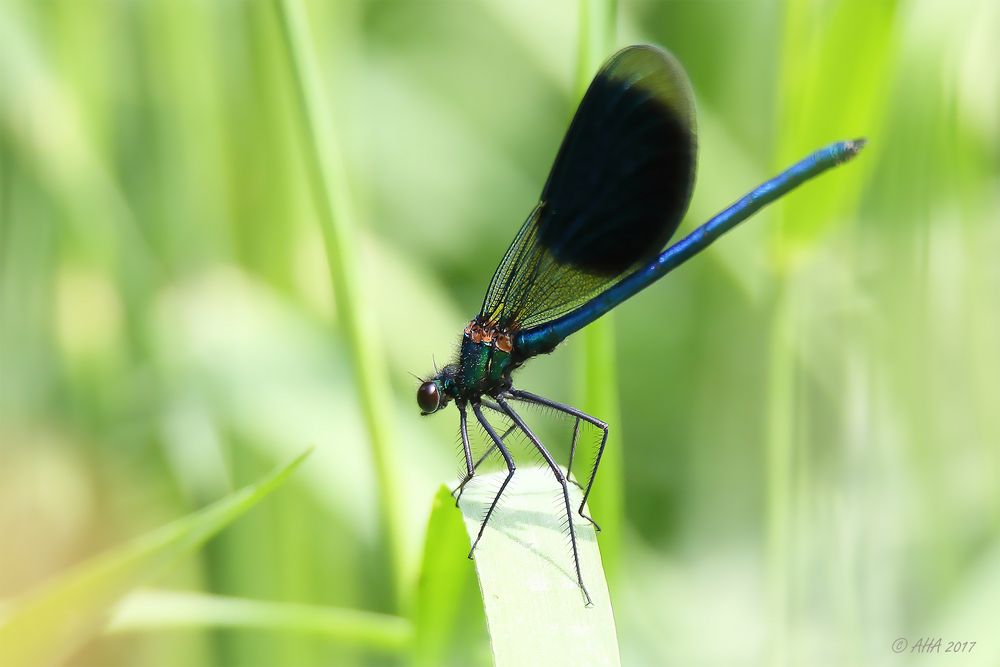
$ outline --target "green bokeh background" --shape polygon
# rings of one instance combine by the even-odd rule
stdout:
[[[251,0],[106,2],[2,0],[0,4],[0,598],[12,598],[75,563],[208,503],[315,444],[318,449],[290,483],[159,583],[171,589],[409,615],[432,497],[457,472],[457,414],[418,417],[412,377],[449,358],[505,247],[534,203],[573,109],[579,34],[577,2],[339,1],[307,4],[345,178],[336,186],[354,202],[352,256],[360,269],[360,301],[391,392],[383,415],[396,493],[380,488],[315,208],[294,90],[274,5]],[[1000,663],[1000,294],[1000,9],[994,0],[620,2],[614,46],[650,41],[671,48],[689,72],[697,96],[701,152],[695,197],[684,227],[688,230],[782,167],[828,142],[866,135],[870,144],[856,161],[795,192],[615,313],[616,472],[598,481],[597,504],[624,509],[603,534],[623,659],[628,664],[903,664],[936,657],[892,653],[897,637],[977,641],[962,665]],[[72,659],[78,665],[252,665],[391,664],[408,658],[355,641],[284,631],[196,628],[128,633],[96,640]],[[582,397],[582,343],[574,338],[518,375],[519,385],[564,402]],[[461,665],[488,660],[483,631],[474,621],[451,651]],[[533,414],[555,442],[566,426]],[[400,524],[385,525],[385,501]]]

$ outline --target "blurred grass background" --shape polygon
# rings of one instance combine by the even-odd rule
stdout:
[[[73,564],[252,481],[312,443],[318,449],[290,483],[171,575],[166,587],[245,598],[412,616],[428,515],[437,485],[455,474],[457,415],[417,416],[413,378],[448,358],[507,244],[536,199],[572,110],[578,43],[577,2],[309,2],[308,17],[357,225],[351,253],[360,270],[364,310],[391,389],[380,424],[389,446],[398,525],[386,521],[343,316],[331,288],[278,14],[271,2],[99,2],[2,0],[0,4],[0,598],[12,598]],[[990,0],[719,2],[620,2],[614,47],[645,40],[672,49],[688,69],[697,95],[702,155],[688,229],[792,161],[829,141],[866,135],[870,144],[859,159],[793,194],[668,279],[617,310],[614,326],[620,417],[613,425],[621,475],[597,481],[623,507],[624,521],[601,535],[616,552],[610,582],[626,664],[894,664],[921,657],[891,653],[896,637],[978,641],[962,664],[998,664],[1000,647],[989,639],[1000,612],[1000,158],[1000,5]],[[408,658],[364,642],[279,629],[153,628],[97,639],[72,661],[81,665],[242,665],[385,664]],[[521,386],[565,402],[581,396],[579,343],[572,339],[558,353],[530,364],[517,378]],[[482,627],[467,620],[442,633],[459,665],[488,660]],[[455,579],[468,582],[472,565],[452,561]]]

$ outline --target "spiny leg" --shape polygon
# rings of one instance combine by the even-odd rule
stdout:
[[[580,418],[575,418],[570,450],[566,471],[567,479],[583,491],[583,487],[572,477],[572,464],[574,459],[579,432],[580,422]],[[589,517],[585,517],[596,527],[597,524],[592,521]]]
[[[592,602],[588,592],[583,582],[575,530],[573,523],[567,482],[566,477],[551,455],[517,413],[511,408],[503,397],[497,396],[496,399],[504,413],[524,432],[545,460],[562,488],[562,492],[566,513],[575,568],[579,585],[584,597],[587,606],[592,606]]]
[[[496,444],[491,444],[489,448],[485,451],[475,463],[473,467],[476,469],[496,450]],[[502,414],[502,412],[497,404],[481,396],[480,401],[481,404],[497,412]],[[513,424],[509,427],[508,427],[500,437],[501,442],[506,440],[506,439],[517,427],[517,426]]]
[[[487,450],[472,464],[472,472],[466,474],[457,487],[451,491],[452,495],[456,497],[456,508],[458,506],[460,499],[466,485],[472,478],[480,466],[497,448],[496,444],[491,444]],[[500,437],[501,442],[504,440],[516,429],[516,425],[511,425]],[[465,438],[463,441],[464,446],[467,442],[467,432],[464,432]]]
[[[608,425],[603,421],[570,406],[524,391],[512,389],[508,392],[512,398],[548,407],[577,418],[569,460],[571,465],[576,443],[579,421],[583,420],[596,426],[602,430],[602,438],[589,477],[578,512],[593,525],[598,532],[601,530],[599,525],[583,511],[593,486],[597,471],[605,448],[608,435]]]
[[[491,444],[490,446],[473,465],[474,469],[477,469],[497,448],[495,444]],[[516,425],[511,425],[500,436],[500,441],[505,441],[508,436],[517,428]]]
[[[577,417],[574,422],[574,426],[571,443],[569,458],[566,469],[566,473],[567,481],[573,484],[583,492],[584,487],[571,476],[572,465],[574,458],[579,432],[579,428],[581,419]],[[502,414],[504,413],[497,404],[483,398],[482,403],[487,407]],[[601,530],[594,521],[582,513],[580,514],[599,530]],[[502,437],[503,440],[516,426],[511,426]],[[507,394],[512,397],[517,398],[513,390]]]
[[[470,549],[468,557],[471,559],[476,547],[483,536],[486,527],[503,493],[513,476],[516,468],[512,457],[491,425],[482,414],[481,408],[478,402],[473,402],[472,407],[477,418],[486,430],[503,457],[508,469],[508,473],[485,514],[476,538]]]
[[[464,490],[465,485],[471,480],[475,473],[475,467],[472,460],[471,448],[468,435],[466,406],[464,402],[455,402],[460,412],[460,435],[462,442],[467,469],[467,473],[460,482],[457,488],[452,491],[452,495],[455,495],[455,506],[459,507],[459,501]]]

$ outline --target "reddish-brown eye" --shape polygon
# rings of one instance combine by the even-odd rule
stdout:
[[[440,401],[440,395],[436,382],[428,381],[421,384],[417,392],[417,401],[419,406],[423,413],[427,414],[435,412],[438,409]]]

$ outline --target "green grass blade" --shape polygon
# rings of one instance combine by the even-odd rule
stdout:
[[[496,667],[536,664],[549,666],[620,665],[615,623],[594,528],[576,514],[575,519],[583,578],[593,601],[593,607],[586,607],[577,583],[568,539],[562,527],[561,491],[548,469],[518,469],[475,552],[475,560]],[[505,471],[477,477],[466,489],[461,506],[470,543],[476,537],[485,511],[506,475]]]
[[[0,665],[46,665],[64,658],[98,632],[105,624],[109,608],[131,590],[158,576],[180,557],[196,548],[280,486],[310,452],[306,452],[269,476],[228,496],[204,509],[171,523],[83,564],[46,585],[17,603],[0,626]]]
[[[405,618],[351,609],[332,608],[313,605],[272,602],[178,591],[144,590],[126,596],[114,610],[107,628],[109,634],[192,628],[237,628],[311,634],[341,643],[399,653],[408,648],[413,636],[413,627]]]
[[[473,577],[473,569],[466,556],[469,544],[461,514],[456,510],[454,500],[447,486],[442,486],[435,497],[425,539],[425,547],[416,596],[416,638],[413,664],[431,666],[446,664],[471,664],[470,657],[480,645],[485,647],[486,628]]]

